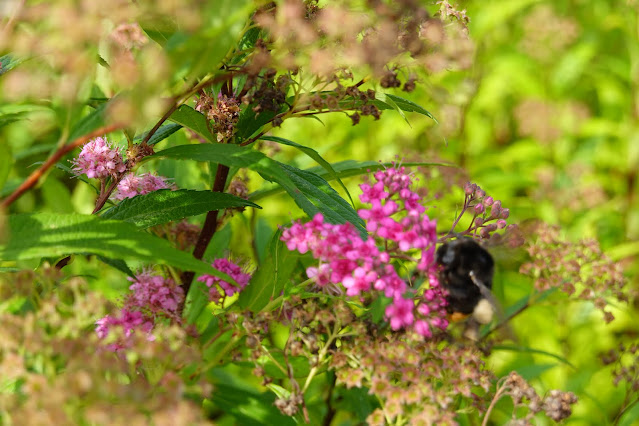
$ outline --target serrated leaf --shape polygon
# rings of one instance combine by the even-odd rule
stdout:
[[[154,145],[167,138],[171,135],[177,131],[182,128],[182,125],[175,123],[165,125],[161,126],[151,137],[147,143],[149,145]],[[147,136],[148,132],[145,132],[135,137],[134,140],[143,140]]]
[[[293,198],[296,203],[310,218],[319,212],[323,213],[328,221],[332,223],[340,223],[351,222],[363,233],[365,233],[362,221],[352,207],[323,179],[312,173],[306,172],[274,161],[252,148],[226,144],[194,144],[174,147],[156,153],[157,156],[179,159],[186,159],[198,161],[210,161],[226,165],[226,166],[247,167],[257,172],[265,179],[279,184]]]
[[[394,167],[394,163],[383,163],[371,161],[365,161],[361,162],[353,160],[345,161],[331,164],[338,178],[346,178],[361,175],[390,167]],[[248,198],[254,201],[282,192],[284,189],[280,187],[276,187],[258,191],[251,194]],[[401,164],[406,167],[423,166],[435,166],[456,167],[458,166],[448,163],[426,162],[405,162]],[[318,166],[311,168],[305,170],[314,173],[329,182],[334,178],[326,172],[323,168]]]
[[[185,105],[181,105],[169,118],[173,122],[192,130],[207,140],[214,143],[218,142],[216,138],[208,129],[207,124],[207,120],[205,116],[189,106]]]
[[[10,261],[34,259],[47,257],[89,253],[117,259],[133,259],[174,266],[181,269],[214,275],[233,282],[231,278],[185,252],[173,248],[167,241],[145,232],[139,230],[132,224],[116,220],[106,220],[94,215],[40,213],[11,215],[7,218],[9,235],[7,244],[0,246],[0,260]]]
[[[284,288],[296,266],[297,262],[297,258],[292,252],[288,250],[280,240],[281,235],[281,231],[277,231],[272,238],[266,259],[258,268],[255,272],[246,288],[241,292],[237,302],[240,307],[254,312],[258,312],[264,308],[270,301],[278,297]]]
[[[288,165],[280,164],[299,191],[289,194],[295,199],[303,197],[311,202],[315,209],[312,213],[306,212],[311,218],[318,212],[322,213],[327,221],[331,223],[343,223],[350,222],[359,230],[362,235],[367,235],[364,222],[350,204],[339,195],[328,183],[325,179],[311,172],[298,169]]]
[[[294,147],[296,148],[317,162],[328,174],[331,178],[337,180],[339,184],[348,196],[353,206],[354,204],[351,195],[331,165],[315,150],[309,147],[301,145],[297,143],[284,138],[273,136],[262,136],[260,139],[274,142]]]
[[[162,189],[146,194],[123,200],[121,203],[103,212],[100,217],[107,219],[116,219],[132,223],[140,228],[144,228],[197,215],[211,211],[234,207],[248,207],[261,208],[257,204],[230,194],[207,191],[183,190],[172,191],[168,189]]]
[[[381,109],[399,109],[406,112],[416,112],[420,114],[424,115],[430,118],[436,122],[438,122],[436,118],[428,111],[424,108],[418,104],[409,100],[394,95],[388,94],[384,94],[383,99],[379,98],[372,102],[374,104]]]

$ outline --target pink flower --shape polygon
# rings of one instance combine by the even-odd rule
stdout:
[[[168,183],[167,178],[149,173],[137,176],[132,173],[129,173],[121,180],[112,196],[113,199],[120,200],[134,197],[138,195],[146,194],[160,189],[164,189],[168,188],[175,189],[175,186]]]
[[[227,259],[223,258],[219,258],[214,260],[212,264],[213,267],[221,272],[225,273],[235,280],[239,287],[237,287],[230,283],[225,281],[218,277],[206,274],[199,277],[197,280],[204,283],[210,288],[209,295],[211,300],[219,300],[221,296],[217,287],[216,284],[224,290],[224,294],[229,297],[244,289],[251,279],[251,275],[243,272],[241,267]]]
[[[90,141],[84,145],[77,159],[73,160],[73,171],[78,175],[85,174],[90,178],[94,178],[103,179],[109,176],[115,177],[126,170],[126,165],[124,164],[122,156],[118,149],[112,147],[110,143],[104,138],[99,137]]]
[[[410,299],[405,299],[401,297],[397,297],[393,299],[393,303],[386,307],[385,314],[390,321],[391,328],[395,330],[412,325],[414,320],[413,310],[414,308],[414,302]]]
[[[152,341],[156,338],[151,333],[154,326],[153,320],[145,316],[140,311],[131,311],[127,309],[122,309],[117,316],[108,315],[96,321],[96,333],[100,339],[105,339],[110,333],[113,328],[121,328],[123,332],[124,338],[119,340],[114,343],[107,345],[107,349],[115,352],[127,348],[130,343],[128,340],[137,330],[147,335],[147,340]]]
[[[135,279],[127,278],[134,283],[128,288],[134,292],[126,305],[133,306],[142,310],[147,310],[154,314],[167,314],[171,316],[177,315],[177,310],[179,305],[184,299],[184,290],[171,279],[158,275],[152,275],[148,271],[137,275]]]

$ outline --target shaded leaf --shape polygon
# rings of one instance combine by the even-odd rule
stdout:
[[[10,215],[8,219],[9,238],[5,245],[0,246],[0,260],[23,260],[82,253],[89,253],[116,259],[134,259],[173,266],[182,269],[218,276],[230,282],[234,282],[230,277],[216,270],[207,264],[194,258],[189,254],[173,248],[167,241],[139,230],[130,223],[114,220],[106,220],[94,215],[37,213]]]
[[[109,101],[98,106],[96,109],[76,123],[69,135],[68,140],[72,141],[97,129],[105,124],[105,112]]]
[[[162,189],[146,194],[123,200],[121,203],[103,212],[100,216],[106,219],[115,219],[133,223],[138,227],[144,228],[201,214],[209,211],[235,207],[250,207],[261,208],[257,204],[227,193],[221,193],[209,191],[181,190],[173,191],[169,189]]]

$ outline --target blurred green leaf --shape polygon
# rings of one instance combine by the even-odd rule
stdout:
[[[126,262],[121,259],[115,259],[99,255],[95,256],[101,261],[106,264],[113,267],[118,270],[133,278],[136,276],[126,263]]]
[[[230,194],[207,191],[181,190],[173,191],[169,189],[163,189],[124,200],[117,205],[103,212],[100,217],[107,219],[116,219],[132,223],[141,228],[145,228],[168,222],[182,219],[211,211],[234,207],[247,207],[262,208],[256,204]]]
[[[37,213],[10,215],[8,219],[9,238],[7,243],[0,247],[0,259],[5,261],[35,259],[45,257],[90,253],[116,259],[134,259],[174,266],[178,268],[217,276],[234,283],[230,277],[216,270],[206,263],[195,259],[191,255],[171,247],[167,241],[139,230],[130,223],[114,220],[106,220],[93,215],[67,214]]]
[[[0,57],[0,76],[1,76],[9,71],[14,68],[22,62],[20,59],[16,59],[13,55],[7,54],[5,55]]]
[[[295,422],[289,417],[282,415],[274,405],[275,396],[272,392],[259,393],[253,389],[239,388],[220,383],[215,383],[215,390],[211,398],[211,402],[224,411],[232,415],[237,420],[237,424],[249,426],[275,425],[282,426],[295,425]]]
[[[78,121],[72,129],[67,140],[72,141],[93,131],[105,125],[106,111],[109,101],[100,105],[93,111]]]
[[[2,189],[8,177],[10,172],[13,165],[13,159],[9,152],[6,151],[6,155],[0,155],[0,189]],[[8,151],[8,146],[6,150]]]
[[[555,354],[542,350],[527,347],[523,346],[507,345],[494,345],[492,350],[499,350],[517,352],[531,354],[535,354],[547,356],[553,358],[574,369],[577,368],[565,358],[559,355]]]
[[[183,315],[188,324],[194,324],[205,309],[209,302],[209,290],[205,283],[200,281],[194,280],[191,285],[185,301],[185,303]]]

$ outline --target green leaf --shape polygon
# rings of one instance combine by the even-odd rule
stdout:
[[[17,112],[9,113],[4,113],[0,114],[0,127],[3,127],[9,124],[25,119],[29,115],[29,111],[21,111]]]
[[[188,292],[185,303],[183,315],[188,324],[194,324],[209,303],[208,288],[204,282],[194,280],[191,285]]]
[[[317,162],[328,174],[331,178],[337,180],[339,184],[343,189],[349,198],[353,206],[354,204],[351,196],[341,179],[337,176],[336,172],[330,164],[315,150],[284,138],[273,136],[262,136],[260,139],[274,142],[294,147],[298,149],[305,154]]]
[[[139,230],[132,224],[115,220],[106,220],[93,215],[39,213],[10,215],[8,219],[9,240],[5,245],[0,246],[0,259],[5,261],[34,259],[47,257],[89,253],[116,259],[134,259],[173,266],[185,270],[214,275],[233,282],[231,278],[188,254],[174,248],[165,240]]]
[[[126,263],[126,262],[121,259],[116,259],[105,257],[106,256],[97,255],[96,257],[101,261],[106,264],[113,267],[118,270],[133,278],[135,275]]]
[[[10,148],[6,147],[5,155],[0,155],[0,189],[2,189],[8,177],[10,172],[13,165],[13,159],[10,153]]]
[[[300,208],[311,218],[318,212],[322,212],[330,223],[344,223],[348,221],[354,224],[364,234],[363,222],[352,207],[322,178],[312,173],[303,171],[271,160],[262,153],[248,147],[226,144],[193,144],[174,147],[158,152],[153,156],[200,161],[211,161],[231,167],[247,167],[257,172],[265,179],[277,183],[286,190]]]
[[[281,234],[281,229],[272,238],[266,259],[258,268],[253,275],[250,282],[240,294],[237,303],[243,309],[247,309],[253,312],[258,312],[264,308],[269,302],[279,296],[290,278],[297,264],[297,257],[293,252],[289,251],[286,247],[280,240]]]
[[[308,215],[312,218],[318,212],[322,213],[327,221],[331,223],[344,223],[349,222],[353,224],[363,235],[367,235],[364,222],[350,204],[339,195],[328,183],[325,179],[311,172],[302,170],[283,164],[281,165],[299,191],[288,192],[296,201],[300,206],[303,201],[308,200],[312,203],[313,208],[308,206],[305,210]]]
[[[0,76],[4,74],[14,68],[22,62],[20,59],[15,59],[12,55],[8,54],[7,55],[1,56],[0,59]]]
[[[161,126],[151,137],[147,143],[149,145],[154,145],[167,138],[172,134],[182,128],[182,125],[175,123],[165,125]],[[147,136],[148,132],[144,132],[144,133],[135,137],[134,140],[143,140]]]
[[[67,140],[72,141],[97,129],[105,124],[105,119],[106,109],[109,102],[100,105],[93,111],[82,119],[73,127]]]
[[[230,386],[224,383],[214,383],[215,391],[212,395],[211,402],[225,412],[235,417],[236,423],[245,426],[259,426],[266,425],[291,426],[296,424],[292,418],[282,415],[274,405],[275,396],[272,392],[259,393],[252,388],[238,387]]]
[[[416,112],[426,116],[437,122],[436,118],[428,111],[416,103],[398,96],[387,94],[381,94],[384,96],[380,96],[374,101],[372,103],[382,110],[387,109],[394,109],[399,111],[412,112]],[[406,117],[400,112],[401,116]]]
[[[343,162],[333,163],[332,166],[336,173],[337,178],[344,178],[362,175],[382,169],[394,167],[393,163],[388,162],[384,163],[369,161],[360,162],[353,160],[348,160]],[[282,192],[284,189],[280,187],[276,187],[258,191],[251,194],[249,198],[254,201]],[[458,166],[448,163],[426,162],[405,162],[401,164],[406,167],[423,166],[433,166],[456,167]],[[329,181],[333,180],[330,174],[325,171],[321,166],[310,168],[305,170],[311,172]]]
[[[181,219],[215,210],[219,210],[232,207],[248,207],[261,208],[257,204],[230,194],[207,191],[183,190],[172,191],[168,189],[162,189],[146,194],[123,200],[121,203],[103,212],[100,216],[106,219],[116,219],[132,223],[141,228],[145,228],[164,223]]]
[[[275,111],[267,110],[256,113],[251,107],[255,105],[250,105],[242,111],[239,118],[236,128],[237,128],[236,137],[239,142],[244,142],[256,133],[261,128],[269,122],[279,113],[283,111],[286,107],[282,107],[279,111]]]
[[[169,118],[173,122],[192,130],[210,142],[216,143],[218,142],[215,136],[211,134],[207,126],[207,120],[205,116],[189,106],[185,105],[181,105]]]

